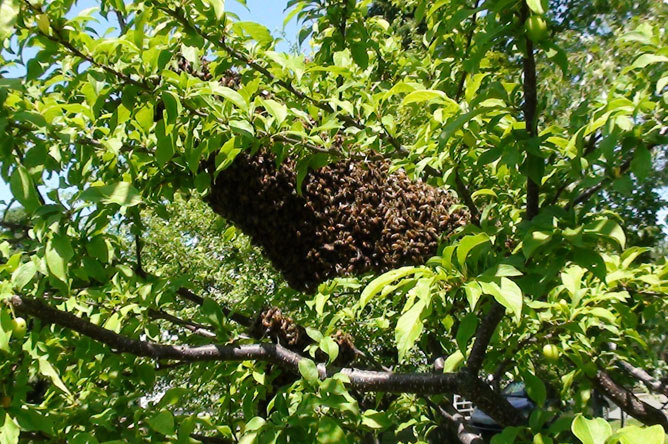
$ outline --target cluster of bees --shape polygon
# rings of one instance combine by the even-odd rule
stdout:
[[[290,317],[282,313],[280,309],[276,307],[271,307],[262,310],[256,319],[252,328],[253,335],[256,337],[266,337],[270,338],[272,342],[282,345],[287,348],[300,353],[304,351],[313,342],[304,329]],[[339,330],[331,337],[337,345],[339,350],[337,358],[333,363],[338,366],[344,366],[349,364],[355,360],[359,352],[353,343],[351,336]],[[316,357],[319,362],[326,362],[328,357],[318,350]]]
[[[302,183],[301,194],[297,191],[295,164],[289,159],[278,165],[273,154],[261,151],[253,156],[240,154],[230,166],[217,176],[207,200],[214,211],[235,224],[263,249],[275,268],[282,273],[289,285],[298,290],[312,292],[320,283],[337,276],[363,274],[370,271],[378,273],[405,265],[421,264],[435,254],[439,240],[467,222],[469,213],[462,209],[451,211],[457,202],[449,192],[409,179],[402,170],[390,172],[388,162],[380,160],[367,161],[343,160],[309,172]]]

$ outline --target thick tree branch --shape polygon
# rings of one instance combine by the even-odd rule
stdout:
[[[446,425],[462,444],[483,444],[485,442],[480,434],[476,432],[469,426],[468,422],[464,416],[456,412],[452,407],[447,409],[442,406],[435,403],[428,398],[425,398],[430,407],[437,412],[440,417],[445,421]]]
[[[467,366],[472,373],[476,375],[478,374],[482,366],[488,345],[495,330],[505,314],[505,308],[496,301],[492,301],[492,305],[482,321],[476,332],[476,338],[467,361]]]
[[[298,375],[300,362],[304,357],[279,345],[267,343],[235,346],[215,345],[216,344],[193,347],[181,345],[167,345],[133,339],[104,328],[64,311],[52,307],[40,301],[15,295],[7,300],[17,313],[36,317],[45,323],[55,324],[72,330],[105,344],[118,353],[126,353],[157,360],[170,360],[186,362],[221,361],[240,361],[251,360],[267,362],[278,365]],[[329,369],[321,363],[317,368],[320,378],[330,377],[340,372],[349,378],[351,388],[361,392],[375,392],[429,394],[459,393],[469,399],[498,422],[505,425],[520,425],[524,420],[506,400],[493,391],[489,386],[467,370],[456,373],[440,374],[429,373],[425,374],[411,373],[403,374],[362,370],[354,368]]]
[[[668,433],[668,417],[660,410],[640,400],[629,390],[614,381],[610,375],[602,370],[598,370],[593,379],[594,386],[611,400],[625,412],[640,421],[646,425],[653,425],[658,424],[663,426],[664,430]]]

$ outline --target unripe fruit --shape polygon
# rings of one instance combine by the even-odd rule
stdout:
[[[544,357],[548,362],[555,363],[559,360],[559,351],[556,345],[552,344],[546,344],[543,348],[542,352]]]
[[[16,317],[18,318],[13,319],[12,323],[13,325],[13,336],[19,339],[23,338],[25,336],[27,329],[27,327],[25,319],[21,317]]]
[[[527,19],[525,23],[525,31],[528,38],[535,43],[539,42],[543,40],[547,37],[548,33],[547,26],[547,22],[541,17],[537,15],[533,15]]]
[[[476,138],[475,137],[471,132],[467,131],[465,131],[463,136],[463,140],[465,144],[469,147],[475,147],[477,142]]]

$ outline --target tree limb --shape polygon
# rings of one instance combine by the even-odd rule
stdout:
[[[664,396],[668,397],[668,385],[651,376],[648,372],[641,368],[636,367],[629,363],[618,358],[617,363],[625,372],[639,380],[650,390],[655,393],[664,395]]]
[[[214,344],[194,347],[182,345],[168,345],[134,339],[101,327],[67,312],[52,307],[38,300],[15,295],[7,299],[17,313],[33,316],[45,323],[55,324],[72,330],[105,344],[118,353],[126,353],[157,360],[170,360],[186,362],[225,361],[242,361],[251,360],[267,362],[278,365],[295,374],[299,374],[299,363],[306,358],[280,345],[267,343],[233,346],[218,345]],[[354,368],[330,369],[320,363],[317,367],[318,375],[321,379],[340,373],[350,378],[350,388],[362,392],[374,392],[432,394],[458,393],[469,399],[499,423],[505,425],[519,425],[524,421],[507,400],[496,393],[486,384],[466,369],[459,372],[442,374],[396,373],[363,370]]]
[[[537,137],[537,87],[536,70],[533,43],[527,36],[525,39],[526,52],[523,58],[523,82],[524,104],[524,119],[528,135],[530,139]],[[536,182],[527,171],[527,184],[526,219],[530,220],[538,214],[539,208],[540,179]],[[530,165],[534,163],[542,163],[543,159],[539,156],[527,150],[527,155],[526,162],[528,171]],[[522,4],[522,14],[524,18],[528,16],[530,10],[524,1]]]
[[[457,437],[461,444],[484,444],[484,441],[481,435],[473,430],[468,424],[468,422],[464,416],[456,412],[454,408],[446,410],[444,407],[435,403],[428,398],[425,398],[427,402],[439,415],[446,423],[446,425]]]
[[[653,425],[658,424],[663,426],[664,430],[668,433],[668,417],[660,410],[640,400],[629,390],[614,381],[608,373],[602,370],[598,370],[592,380],[597,389],[610,399],[626,413],[640,421],[646,425]]]
[[[476,338],[467,361],[467,366],[472,373],[476,375],[478,374],[482,366],[488,345],[495,330],[505,314],[505,308],[496,301],[492,301],[492,305],[482,321],[476,332]]]

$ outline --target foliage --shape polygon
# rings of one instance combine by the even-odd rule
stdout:
[[[99,9],[72,14],[72,0],[5,0],[1,2],[2,69],[25,69],[25,75],[0,77],[0,173],[13,193],[4,214],[0,244],[0,442],[7,442],[263,442],[431,442],[480,439],[452,410],[452,393],[466,397],[505,427],[492,442],[659,443],[668,427],[667,414],[638,400],[631,391],[642,386],[665,395],[668,263],[651,249],[659,238],[636,236],[661,204],[651,201],[657,186],[665,184],[664,164],[668,115],[666,4],[640,1],[637,15],[623,2],[480,0],[475,6],[460,0],[392,2],[396,13],[379,15],[369,0],[290,0],[287,18],[302,20],[312,49],[310,55],[279,53],[270,32],[260,24],[236,21],[220,0],[99,1]],[[425,264],[394,269],[382,275],[344,276],[320,285],[314,295],[291,290],[242,233],[212,213],[203,202],[215,179],[240,154],[262,149],[293,162],[302,177],[315,167],[345,159],[387,158],[413,178],[455,191],[471,215],[471,222],[445,241]],[[646,425],[612,431],[603,419],[590,420],[601,394]],[[524,419],[497,390],[509,381],[523,381],[536,409]],[[547,17],[552,35],[535,44],[526,37],[524,23],[533,14]],[[278,306],[277,324],[284,337],[262,323],[261,311]],[[12,319],[28,318],[28,335],[19,338]],[[543,358],[544,345],[555,345],[559,360]],[[627,199],[634,186],[645,191],[641,198]],[[599,12],[591,24],[573,18]]]

